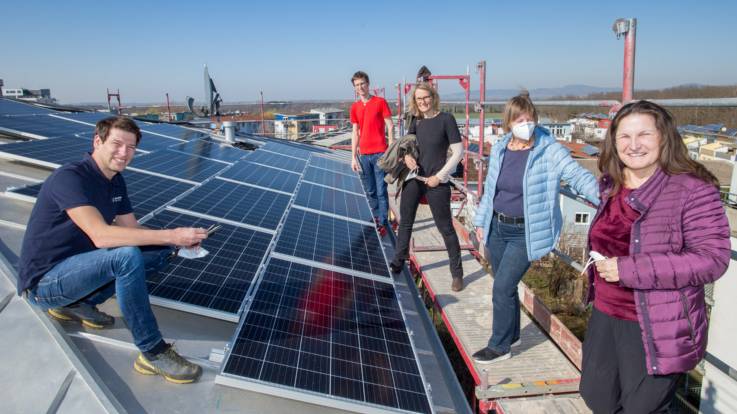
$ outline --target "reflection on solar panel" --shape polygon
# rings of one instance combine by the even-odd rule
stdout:
[[[235,164],[229,169],[219,176],[226,178],[280,191],[293,193],[296,187],[300,177],[298,174],[272,168],[252,163],[247,160],[243,160]]]
[[[272,258],[226,359],[222,373],[215,382],[247,389],[254,387],[262,392],[267,385],[269,393],[354,411],[373,412],[378,409],[426,413],[431,412],[424,385],[392,284],[360,278]]]
[[[139,172],[126,170],[122,173],[125,181],[129,197],[136,217],[140,219],[193,187],[192,185],[179,181],[164,178]],[[26,196],[36,199],[42,184],[40,183],[10,190],[9,192]]]
[[[353,172],[349,163],[340,162],[335,160],[317,156],[314,156],[310,161],[310,166],[312,166],[328,170],[353,176],[357,174]]]
[[[87,123],[95,125],[100,120],[113,116],[116,116],[116,114],[99,112],[91,112],[69,113],[60,112],[54,115],[58,117],[69,119]]]
[[[18,116],[40,114],[46,114],[54,112],[48,109],[35,106],[25,103],[3,98],[0,98],[0,116]]]
[[[252,153],[246,158],[248,161],[258,163],[263,165],[290,171],[296,172],[301,174],[307,162],[306,161],[265,151],[257,150]]]
[[[179,151],[207,158],[229,162],[235,162],[250,153],[226,144],[218,143],[207,140],[198,139],[176,145],[170,148],[173,150]]]
[[[225,180],[215,179],[204,184],[174,204],[175,207],[211,216],[272,230],[275,230],[288,205],[290,197],[283,194],[255,187],[237,184]]]
[[[47,138],[58,137],[77,133],[94,132],[94,127],[79,123],[61,119],[46,115],[29,115],[31,116],[13,117],[0,117],[0,128],[21,132]]]
[[[306,160],[309,160],[311,152],[305,149],[298,148],[292,145],[277,143],[272,141],[266,143],[262,148],[271,152],[272,152]]]
[[[176,125],[159,123],[161,124],[151,124],[138,121],[138,125],[142,130],[165,135],[169,137],[184,140],[191,140],[205,137],[205,134]]]
[[[324,169],[312,167],[308,167],[305,172],[304,181],[308,181],[313,183],[320,184],[333,188],[351,192],[362,195],[364,194],[359,178],[335,173]]]
[[[390,277],[379,238],[374,227],[364,225],[298,209],[292,208],[289,212],[275,248],[276,252],[309,260],[318,263],[336,266],[346,269],[389,278]]]
[[[6,157],[18,159],[35,164],[55,168],[66,163],[82,159],[85,153],[92,151],[92,141],[87,138],[82,138],[74,136],[66,136],[55,138],[6,144],[0,146],[0,153],[5,153]]]
[[[167,300],[164,305],[198,313],[208,314],[208,312],[179,306],[169,300],[228,314],[224,317],[218,314],[210,315],[236,321],[236,315],[267,250],[272,237],[271,235],[236,226],[222,224],[221,228],[201,244],[210,253],[203,258],[197,259],[174,258],[171,265],[158,274],[149,276],[147,283],[150,295]],[[207,228],[215,222],[195,217],[164,210],[145,222],[146,226],[154,228],[197,227]]]
[[[173,139],[167,138],[152,134],[142,131],[142,136],[137,148],[149,152],[164,149],[173,145],[180,143],[181,141]]]
[[[316,210],[358,219],[366,222],[373,223],[373,217],[366,200],[365,196],[344,192],[304,182],[300,187],[295,200],[295,204]]]
[[[201,182],[216,174],[228,165],[224,163],[168,150],[162,150],[134,158],[130,165],[131,168],[135,168],[195,182]]]

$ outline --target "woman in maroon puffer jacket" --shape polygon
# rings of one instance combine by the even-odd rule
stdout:
[[[703,286],[718,279],[726,270],[730,257],[730,230],[720,198],[717,179],[699,163],[690,159],[672,116],[662,107],[647,101],[638,101],[624,106],[613,119],[603,146],[598,166],[603,174],[600,184],[601,201],[589,233],[589,248],[608,258],[596,261],[589,271],[589,302],[593,300],[594,307],[583,345],[583,363],[580,390],[582,396],[594,413],[666,413],[674,393],[679,374],[693,369],[704,355],[707,338],[707,321]]]

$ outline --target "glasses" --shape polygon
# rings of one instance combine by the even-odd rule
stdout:
[[[432,95],[427,95],[429,96],[419,97],[415,97],[415,101],[420,102],[427,102],[432,101]]]

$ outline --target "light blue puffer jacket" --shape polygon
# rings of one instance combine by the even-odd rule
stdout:
[[[523,196],[527,253],[529,261],[537,260],[551,251],[558,241],[562,225],[562,216],[559,204],[560,180],[566,181],[573,190],[595,205],[599,204],[598,186],[596,178],[573,159],[567,149],[553,138],[547,129],[538,126],[535,130],[535,139],[534,146],[528,158],[523,179]],[[506,134],[501,141],[492,147],[483,195],[474,219],[474,226],[483,228],[483,242],[487,241],[493,214],[493,201],[498,177],[507,145],[511,139],[511,134]]]

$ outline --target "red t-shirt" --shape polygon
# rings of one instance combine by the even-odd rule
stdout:
[[[360,99],[352,105],[350,112],[350,120],[352,124],[357,124],[359,129],[359,150],[362,155],[366,155],[384,152],[387,148],[387,144],[385,136],[385,118],[391,118],[391,112],[385,99],[373,95],[365,105]]]
[[[604,210],[593,224],[590,236],[591,249],[600,253],[607,257],[629,256],[630,236],[633,222],[639,217],[639,213],[630,207],[625,200],[632,190],[628,189],[622,189],[608,202]],[[599,276],[594,266],[594,306],[600,311],[615,318],[632,321],[637,321],[633,289],[621,286],[618,282],[608,282]]]

